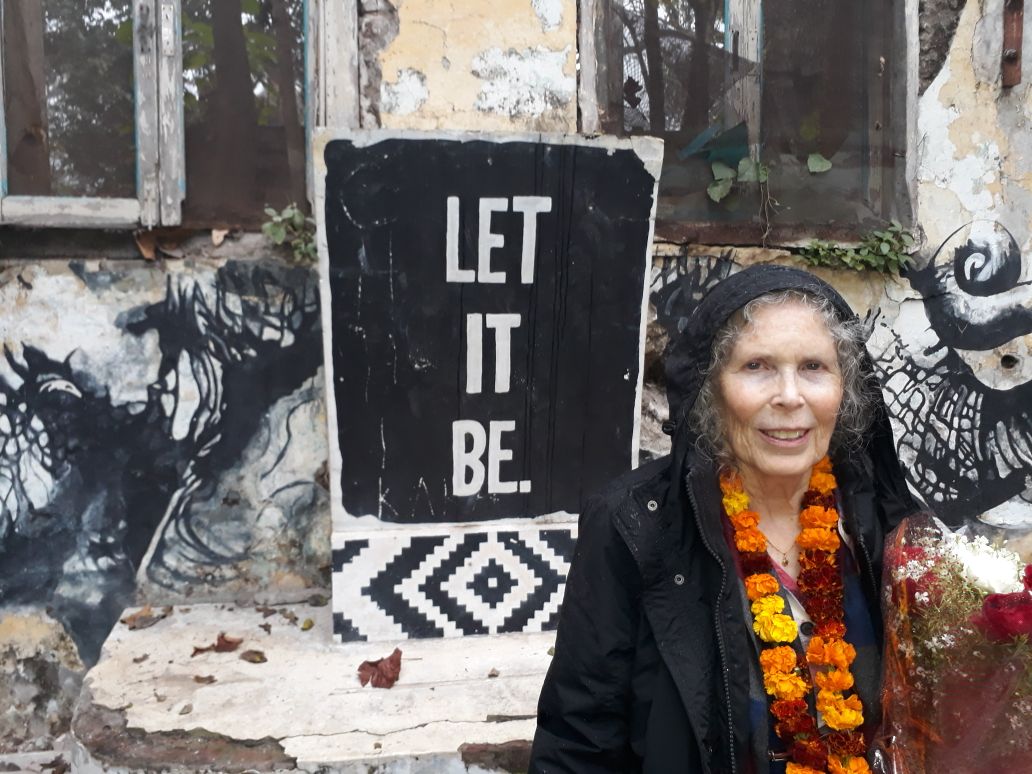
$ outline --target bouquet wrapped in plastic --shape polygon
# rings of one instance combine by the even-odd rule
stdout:
[[[997,531],[973,524],[954,532],[932,516],[923,515],[906,520],[887,540],[884,570],[886,641],[884,670],[882,742],[875,753],[874,769],[888,774],[1032,772],[1032,570],[1014,549],[1029,537],[1028,531]]]

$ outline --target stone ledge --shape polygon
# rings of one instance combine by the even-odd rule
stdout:
[[[171,615],[146,629],[131,630],[119,623],[104,645],[100,660],[88,674],[72,727],[96,771],[275,771],[346,772],[457,772],[524,771],[528,761],[538,693],[548,665],[554,634],[517,634],[446,639],[337,644],[331,641],[331,610],[302,604],[260,608],[210,604],[174,608]],[[362,661],[388,656],[397,645],[403,652],[400,678],[392,689],[362,688],[355,672]],[[235,651],[194,653],[194,648],[214,643],[220,632],[244,640]],[[258,649],[267,660],[259,664],[240,659],[241,652]],[[301,628],[307,618],[313,623],[308,631]]]

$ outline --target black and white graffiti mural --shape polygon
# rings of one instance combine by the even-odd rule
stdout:
[[[923,267],[907,275],[921,302],[902,302],[894,318],[887,318],[876,327],[871,343],[878,362],[894,419],[901,458],[915,486],[934,510],[949,521],[976,516],[998,525],[1028,523],[1032,507],[1032,369],[1026,336],[1032,332],[1032,268],[1022,258],[1020,247],[1010,232],[996,221],[978,220],[961,227],[948,237]]]
[[[894,426],[899,453],[913,486],[935,512],[948,521],[977,517],[1000,526],[1029,523],[1032,506],[1032,359],[1026,336],[1032,333],[1032,267],[1024,261],[1017,240],[1001,225],[992,221],[976,221],[956,230],[920,269],[912,270],[906,278],[909,290],[889,292],[866,317],[871,333],[868,345],[877,365]],[[718,257],[673,257],[654,269],[650,296],[660,324],[674,337],[705,291],[737,268],[729,253]]]
[[[97,269],[74,263],[62,272],[5,270],[0,292],[24,298],[21,308],[5,303],[4,367],[0,371],[0,604],[45,604],[70,629],[86,662],[94,660],[104,637],[141,584],[173,594],[264,582],[258,561],[301,563],[307,534],[326,497],[314,478],[325,453],[324,440],[311,438],[311,428],[322,423],[321,356],[317,286],[313,271],[270,262],[231,262],[219,268],[199,267],[166,274],[151,268]]]

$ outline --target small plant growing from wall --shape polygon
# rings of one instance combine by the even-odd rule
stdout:
[[[279,212],[271,207],[265,207],[265,214],[269,217],[262,225],[262,233],[277,246],[289,246],[293,261],[297,263],[313,263],[318,259],[315,240],[315,221],[306,215],[296,203],[292,203]]]
[[[911,260],[910,254],[916,243],[913,234],[895,220],[883,229],[875,230],[863,235],[857,247],[845,247],[830,242],[815,240],[799,252],[800,257],[811,265],[835,268],[848,268],[859,271],[868,270],[886,274],[899,274]]]

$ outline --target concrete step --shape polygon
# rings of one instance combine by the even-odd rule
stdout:
[[[387,773],[525,771],[534,729],[537,696],[549,663],[555,633],[476,636],[464,638],[340,644],[332,641],[330,607],[302,604],[260,608],[210,604],[174,607],[168,616],[146,628],[134,629],[119,623],[106,641],[99,662],[87,675],[72,729],[91,762],[105,771],[286,771]],[[401,676],[391,689],[362,686],[356,673],[361,662],[389,656],[396,646],[402,651]],[[243,640],[233,652],[194,651],[215,643],[220,633]],[[259,651],[265,660],[259,664],[240,658],[246,651]]]

